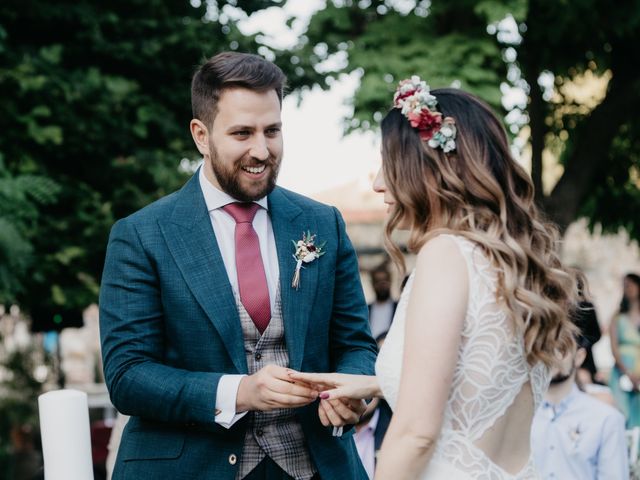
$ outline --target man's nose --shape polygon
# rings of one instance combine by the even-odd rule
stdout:
[[[253,143],[250,151],[250,155],[257,160],[262,161],[266,161],[270,155],[267,142],[265,137],[261,135],[257,135]]]

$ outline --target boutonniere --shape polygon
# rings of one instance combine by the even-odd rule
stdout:
[[[292,240],[295,248],[295,252],[293,256],[296,261],[296,265],[291,286],[297,290],[300,284],[300,273],[303,263],[310,263],[324,254],[323,248],[326,243],[326,241],[319,245],[314,244],[316,236],[308,231],[305,234],[303,231],[302,239],[297,241]]]
[[[582,436],[583,432],[579,424],[578,424],[574,427],[570,428],[569,432],[569,436],[573,446],[574,450],[578,448],[579,443]]]

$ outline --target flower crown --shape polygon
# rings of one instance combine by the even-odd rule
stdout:
[[[433,148],[441,148],[446,154],[456,149],[455,137],[457,132],[454,119],[450,117],[442,118],[442,114],[436,110],[437,106],[436,97],[431,94],[429,86],[415,74],[409,79],[402,80],[399,84],[394,96],[394,107],[400,109],[402,113],[409,121],[412,127],[418,130],[421,139],[428,141],[428,145]]]

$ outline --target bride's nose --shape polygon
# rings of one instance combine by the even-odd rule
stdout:
[[[380,168],[374,180],[372,187],[375,192],[380,193],[384,193],[386,190],[386,186],[384,178],[384,174],[382,168]]]

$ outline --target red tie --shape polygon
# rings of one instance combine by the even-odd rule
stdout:
[[[236,202],[224,206],[223,210],[233,217],[236,222],[235,233],[235,250],[237,274],[241,301],[261,334],[266,330],[271,317],[269,292],[257,234],[253,227],[252,222],[260,206],[255,203],[242,203]]]

